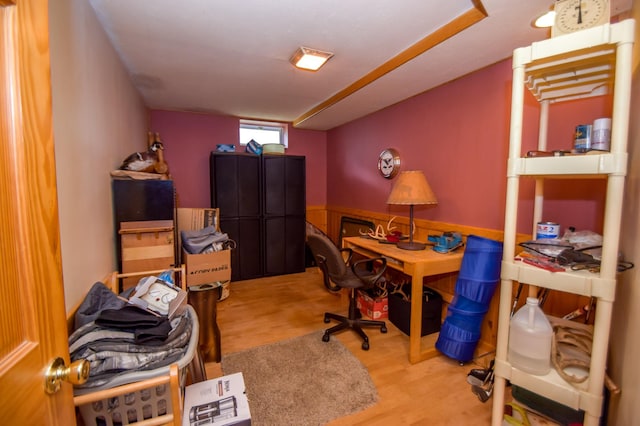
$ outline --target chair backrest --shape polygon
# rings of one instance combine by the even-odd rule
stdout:
[[[328,274],[332,278],[338,279],[344,276],[348,273],[348,269],[340,251],[337,247],[326,235],[320,234],[312,234],[307,237],[307,242],[319,266],[323,261],[326,266]]]

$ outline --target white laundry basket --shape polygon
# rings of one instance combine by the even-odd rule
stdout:
[[[149,380],[151,387],[145,387],[135,391],[125,393],[108,398],[80,405],[77,404],[85,426],[103,426],[126,425],[161,416],[174,412],[172,405],[171,392],[169,381],[156,385],[150,379],[169,376],[170,365],[156,369],[129,373],[115,377],[109,384],[88,390],[78,389],[75,395],[88,396],[92,393],[128,384],[139,383]],[[199,335],[199,325],[197,315],[191,306],[187,304],[186,308],[192,320],[192,330],[187,349],[183,357],[177,361],[180,379],[180,388],[184,387],[187,367],[192,361],[196,353]]]

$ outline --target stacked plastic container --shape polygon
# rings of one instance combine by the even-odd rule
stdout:
[[[482,322],[488,310],[492,298],[500,279],[500,273],[503,247],[502,242],[473,235],[469,235],[467,239],[465,251],[455,288],[455,297],[450,305],[435,346],[442,353],[461,362],[466,362],[472,359],[481,335]]]

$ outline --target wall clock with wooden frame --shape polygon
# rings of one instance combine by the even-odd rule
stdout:
[[[555,20],[551,30],[551,37],[555,37],[563,35],[605,24],[610,22],[610,0],[557,0],[554,6],[555,16]]]
[[[392,148],[387,148],[380,153],[378,160],[378,169],[381,175],[386,178],[390,179],[397,175],[400,169],[400,157],[398,151]]]

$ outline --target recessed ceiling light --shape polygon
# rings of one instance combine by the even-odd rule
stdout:
[[[333,56],[333,53],[305,47],[299,47],[290,59],[291,63],[298,68],[307,70],[316,71],[329,59]]]

